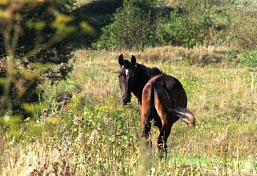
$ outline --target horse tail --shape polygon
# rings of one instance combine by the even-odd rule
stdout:
[[[172,100],[168,94],[168,93],[163,87],[160,83],[154,83],[153,87],[154,93],[154,99],[158,98],[158,102],[159,100],[162,105],[162,109],[163,108],[171,113],[176,116],[180,118],[185,122],[186,122],[188,126],[188,124],[192,124],[195,128],[196,119],[195,117],[188,109],[181,107],[176,106],[174,101]]]
[[[188,124],[192,124],[195,128],[196,119],[192,112],[191,113],[188,109],[180,107],[175,107],[174,110],[178,115],[180,115],[179,117],[185,122]]]

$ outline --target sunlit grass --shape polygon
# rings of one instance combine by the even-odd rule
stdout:
[[[116,52],[77,51],[73,62],[75,68],[68,79],[52,85],[45,83],[45,99],[49,112],[44,121],[41,115],[38,122],[28,121],[22,128],[22,134],[19,138],[15,138],[7,131],[4,139],[0,138],[4,145],[0,149],[3,150],[1,175],[90,175],[238,175],[257,175],[256,151],[257,137],[256,104],[256,77],[252,77],[250,71],[246,68],[239,68],[232,64],[223,63],[206,65],[194,64],[188,60],[178,62],[176,58],[180,56],[178,51],[174,57],[170,57],[178,48],[170,48],[166,53],[166,60],[153,59],[157,49],[151,54],[151,48],[143,53],[126,51]],[[117,60],[120,53],[129,59],[133,53],[138,58],[137,62],[152,66],[157,66],[165,72],[178,78],[182,83],[188,94],[188,107],[195,115],[197,119],[196,129],[187,129],[184,124],[179,121],[173,126],[171,134],[168,140],[168,155],[161,160],[156,145],[156,139],[158,135],[157,127],[152,129],[150,137],[153,143],[152,149],[144,145],[140,138],[142,130],[140,122],[140,113],[136,98],[132,96],[132,103],[124,108],[121,104],[117,73],[119,66]],[[67,107],[62,107],[54,99],[60,92],[71,92],[73,96]]]

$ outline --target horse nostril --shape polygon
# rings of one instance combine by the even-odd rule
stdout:
[[[122,95],[121,99],[123,100],[121,101],[127,101],[127,99],[125,95]]]
[[[121,101],[122,99],[122,104],[125,105],[127,105],[127,101],[128,102],[126,98],[123,96],[122,95]]]

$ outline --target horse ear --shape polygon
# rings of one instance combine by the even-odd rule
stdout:
[[[121,67],[124,63],[123,57],[122,53],[119,57],[119,60],[118,60]]]
[[[134,55],[132,55],[131,61],[132,65],[136,65],[136,59]]]

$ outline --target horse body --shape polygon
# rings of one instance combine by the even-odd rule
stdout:
[[[187,105],[187,96],[185,91],[182,85],[179,80],[174,77],[164,74],[157,68],[150,68],[140,64],[137,64],[134,56],[133,55],[130,63],[128,60],[123,60],[123,56],[120,54],[119,61],[121,67],[119,73],[120,86],[122,91],[122,101],[125,106],[130,101],[131,91],[137,98],[140,106],[141,114],[141,120],[143,127],[143,132],[141,136],[143,138],[148,138],[151,127],[150,121],[154,119],[154,125],[158,127],[160,131],[160,134],[157,141],[159,150],[163,151],[163,146],[166,152],[167,146],[166,142],[171,130],[172,125],[181,117],[187,124],[191,124],[195,125],[195,118],[193,114],[186,109]]]
[[[160,74],[150,79],[144,87],[142,93],[141,117],[141,121],[144,129],[141,138],[148,138],[151,127],[150,121],[154,118],[154,125],[158,127],[160,131],[160,134],[157,140],[159,150],[165,149],[165,152],[167,149],[167,139],[170,133],[173,124],[181,117],[187,124],[191,124],[195,125],[195,117],[191,112],[186,109],[187,103],[187,98],[186,93],[181,84],[177,79],[171,76],[163,74]]]

